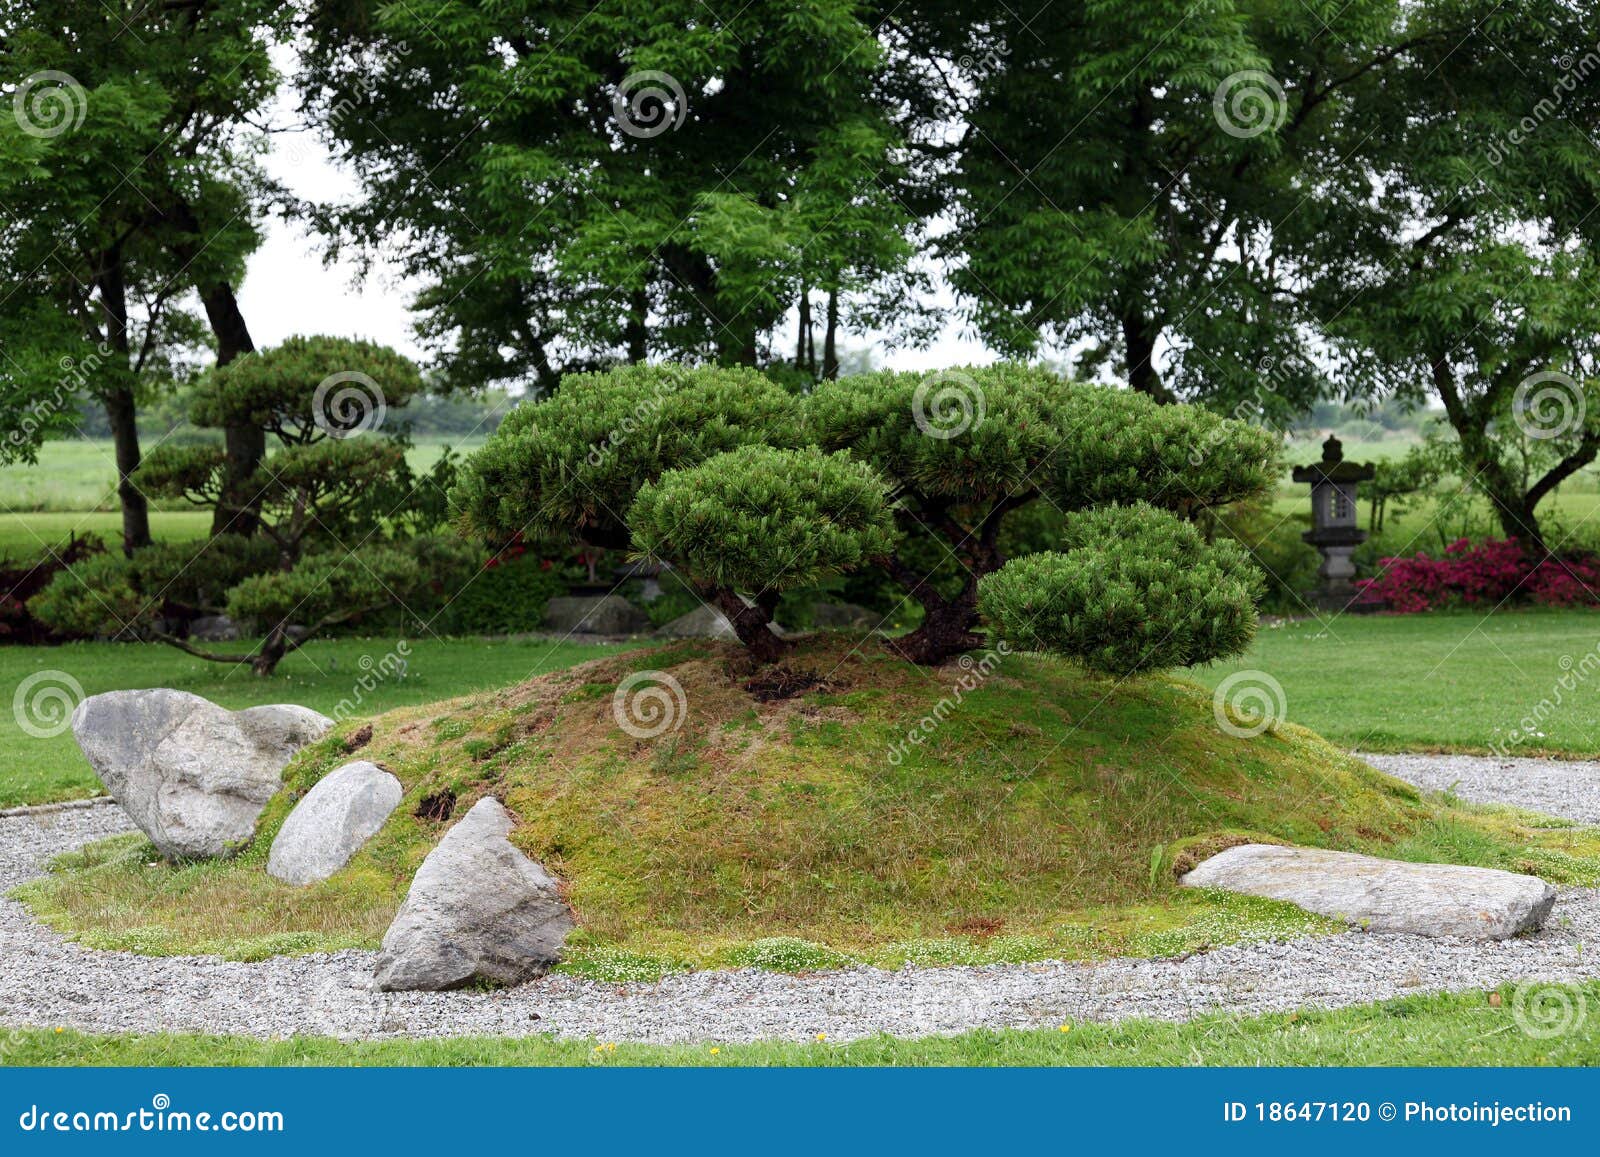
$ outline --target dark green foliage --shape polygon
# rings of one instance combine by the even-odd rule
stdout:
[[[450,591],[433,624],[433,630],[440,634],[467,634],[498,635],[538,630],[542,626],[544,609],[550,599],[564,594],[568,585],[561,568],[529,553],[487,568],[479,567],[458,587]]]
[[[892,550],[896,535],[883,484],[871,470],[843,453],[828,455],[812,449],[784,450],[755,446],[719,455],[696,467],[670,472],[641,489],[628,517],[636,547],[648,555],[670,561],[699,585],[748,592],[782,591],[805,586],[880,560]]]
[[[671,469],[695,465],[718,453],[748,444],[794,445],[797,437],[795,403],[791,396],[754,371],[734,368],[637,365],[598,374],[567,377],[556,396],[511,411],[488,443],[465,463],[452,498],[467,531],[498,546],[516,537],[572,537],[597,548],[625,548],[629,542],[624,517],[639,488]]]
[[[1261,576],[1244,549],[1229,540],[1208,545],[1193,525],[1155,507],[1143,504],[1077,512],[1066,519],[1061,552],[1045,552],[1017,558],[979,582],[979,608],[997,634],[1016,649],[1058,653],[1093,669],[1120,676],[1207,662],[1243,652],[1253,636],[1257,620],[1255,604],[1264,592]]]

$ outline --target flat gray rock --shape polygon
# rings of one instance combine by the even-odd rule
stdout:
[[[737,636],[728,618],[718,608],[708,605],[703,605],[673,620],[653,632],[657,638],[703,638],[737,642]]]
[[[304,885],[323,880],[337,872],[378,831],[402,799],[403,789],[399,779],[370,761],[358,761],[343,765],[320,780],[293,808],[273,841],[267,864],[268,874],[292,884]]]
[[[607,595],[598,597],[578,596],[558,597],[550,600],[545,610],[545,623],[548,629],[569,633],[587,633],[607,635],[627,635],[647,631],[650,626],[650,616],[618,595]]]
[[[232,712],[193,694],[167,689],[110,692],[86,698],[75,710],[71,724],[79,746],[109,792],[166,857],[174,859],[208,858],[233,854],[249,842],[262,809],[280,787],[282,770],[300,748],[322,737],[334,721],[304,707],[274,704]]]
[[[1249,844],[1228,848],[1203,862],[1180,879],[1183,886],[1214,888],[1291,902],[1306,910],[1376,932],[1499,940],[1541,928],[1556,900],[1556,890],[1536,877],[1487,868],[1394,861],[1352,853],[1271,845]]]
[[[554,878],[508,842],[515,823],[510,813],[494,798],[484,798],[455,824],[422,863],[405,901],[383,939],[376,968],[375,985],[381,991],[434,991],[458,988],[480,979],[513,985],[542,974],[559,960],[561,947],[575,924]]]

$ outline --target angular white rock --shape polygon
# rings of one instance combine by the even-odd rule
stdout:
[[[110,692],[86,698],[75,710],[71,723],[79,746],[109,792],[166,857],[176,859],[216,857],[235,853],[251,839],[260,813],[279,788],[282,770],[299,749],[325,735],[334,721],[303,706],[269,705],[233,712],[193,694],[167,689]]]
[[[399,779],[370,761],[358,761],[343,765],[320,780],[293,808],[273,841],[266,868],[270,876],[301,886],[322,880],[336,873],[380,828],[402,799],[403,789]]]
[[[375,976],[376,987],[383,991],[453,989],[479,978],[509,985],[540,975],[558,961],[562,944],[575,925],[555,879],[506,839],[515,825],[510,813],[494,798],[484,798],[456,823],[421,864],[405,901],[383,939]]]
[[[1394,861],[1352,853],[1307,848],[1251,844],[1224,849],[1182,877],[1183,886],[1214,888],[1291,902],[1309,911],[1372,931],[1499,940],[1542,927],[1557,897],[1554,888],[1536,877],[1487,868]]]

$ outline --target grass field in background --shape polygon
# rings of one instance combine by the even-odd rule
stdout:
[[[115,458],[110,440],[71,439],[47,442],[41,447],[37,463],[0,466],[0,512],[115,512],[117,508]],[[481,445],[485,439],[480,435],[469,438],[418,437],[407,459],[418,472],[431,467],[447,444],[463,452]],[[146,437],[142,443],[146,453],[160,442]],[[175,503],[172,509],[181,509],[183,504]]]
[[[1577,678],[1585,657],[1600,648],[1600,612],[1577,610],[1481,610],[1409,615],[1348,615],[1265,627],[1242,659],[1186,673],[1211,688],[1237,671],[1261,671],[1281,684],[1287,719],[1315,730],[1340,745],[1375,751],[1459,750],[1484,752],[1506,743],[1522,718],[1553,693],[1561,677]],[[1514,745],[1514,754],[1548,753],[1585,758],[1600,756],[1600,686],[1579,686],[1575,692],[1561,692],[1561,704],[1537,726],[1545,734]]]
[[[74,679],[85,695],[118,689],[168,687],[196,693],[231,709],[278,702],[298,703],[330,714],[341,701],[356,698],[357,680],[367,673],[363,657],[374,667],[397,645],[394,639],[348,639],[314,641],[285,659],[274,677],[263,679],[242,668],[208,662],[156,643],[76,643],[53,647],[0,647],[0,700],[14,709],[0,709],[0,807],[90,796],[103,792],[68,730],[48,738],[36,738],[23,730],[14,699],[21,682],[37,672],[58,672]],[[358,702],[354,715],[374,715],[393,707],[450,698],[475,690],[505,685],[615,651],[614,647],[528,641],[412,640],[404,680],[382,680]],[[35,684],[36,688],[64,685],[58,677]]]
[[[270,1042],[240,1037],[181,1035],[99,1036],[47,1028],[17,1031],[0,1064],[39,1066],[336,1066],[359,1065],[420,1066],[524,1065],[563,1066],[1307,1066],[1436,1065],[1461,1066],[1600,1065],[1600,1034],[1575,1029],[1550,1039],[1535,1039],[1518,1027],[1515,988],[1506,985],[1492,1004],[1487,992],[1412,997],[1336,1011],[1309,1010],[1252,1017],[1208,1016],[1183,1024],[1134,1019],[1117,1024],[1080,1023],[1033,1031],[975,1031],[954,1036],[903,1039],[881,1036],[845,1043],[821,1039],[806,1042],[656,1046],[536,1037],[393,1040],[352,1042],[306,1036]],[[1565,989],[1576,1008],[1600,1006],[1600,983]]]

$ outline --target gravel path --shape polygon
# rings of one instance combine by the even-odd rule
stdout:
[[[1526,758],[1455,755],[1393,755],[1361,754],[1362,759],[1381,770],[1429,790],[1454,790],[1460,798],[1479,803],[1507,803],[1588,824],[1600,824],[1600,763]]]
[[[1553,983],[1600,976],[1600,955],[1579,946],[1600,942],[1600,890],[1564,889],[1545,933],[1501,943],[1356,933],[1227,947],[1181,960],[1035,964],[884,971],[865,968],[799,977],[752,970],[689,974],[646,985],[605,984],[557,976],[498,993],[382,994],[367,990],[374,954],[357,950],[238,964],[211,957],[155,958],[86,950],[37,925],[17,902],[0,899],[0,1024],[63,1026],[98,1032],[196,1031],[271,1037],[302,1033],[355,1037],[548,1034],[613,1041],[689,1042],[827,1038],[845,1040],[881,1032],[913,1037],[980,1027],[1033,1027],[1140,1016],[1180,1021],[1213,1009],[1248,1014],[1307,1006],[1340,1007],[1425,991],[1487,988],[1523,978]],[[0,818],[0,893],[38,874],[48,856],[131,828],[120,809],[108,806]],[[1543,769],[1501,776],[1498,797],[1525,805],[1556,797]],[[1409,763],[1397,773],[1466,784],[1452,756],[1448,767]]]

